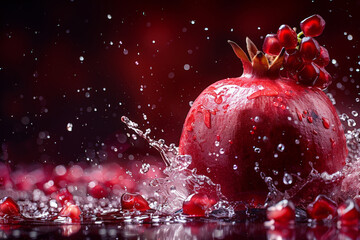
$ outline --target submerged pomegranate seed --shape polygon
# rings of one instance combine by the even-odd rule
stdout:
[[[297,77],[299,82],[310,86],[313,86],[315,81],[316,81],[320,73],[320,71],[316,64],[312,63],[306,63],[301,70],[297,73]]]
[[[68,202],[72,202],[73,200],[73,195],[65,188],[63,189],[61,189],[56,195],[56,199],[59,204],[64,205]]]
[[[267,209],[267,218],[270,220],[274,220],[275,222],[282,223],[289,223],[294,221],[295,219],[295,208],[294,204],[290,201],[285,199],[272,206]]]
[[[327,197],[323,195],[318,195],[314,201],[308,205],[307,209],[308,215],[309,213],[310,218],[317,220],[322,220],[327,218],[331,216],[332,217],[336,216],[337,207],[336,203]]]
[[[303,60],[307,62],[310,62],[314,60],[319,56],[320,52],[320,46],[318,43],[314,38],[310,37],[303,37],[300,44],[300,53]]]
[[[20,214],[20,209],[17,203],[10,197],[4,197],[0,202],[0,216],[19,216]]]
[[[332,78],[330,74],[323,68],[318,69],[320,70],[319,76],[317,80],[315,81],[314,85],[322,90],[326,89],[331,83],[332,82]]]
[[[343,204],[341,204],[337,210],[339,221],[341,224],[342,225],[349,226],[349,225],[353,226],[358,225],[360,215],[359,208],[355,201],[351,199],[347,199]]]
[[[216,203],[215,199],[209,198],[206,194],[202,194],[198,193],[199,194],[193,194],[191,195],[184,201],[183,206],[183,213],[189,215],[198,217],[205,216],[206,211]]]
[[[277,55],[280,53],[281,49],[281,45],[278,39],[276,34],[267,34],[264,40],[263,47],[263,52],[264,52],[270,55]]]
[[[324,67],[328,65],[330,61],[330,59],[328,51],[325,47],[320,46],[320,53],[316,60],[314,62],[319,66]]]
[[[133,210],[146,211],[150,209],[148,202],[139,194],[136,194],[124,193],[121,198],[121,203],[123,211],[124,210]]]
[[[325,21],[320,15],[316,14],[315,14],[301,21],[300,26],[305,36],[314,37],[321,35],[325,27]]]
[[[78,221],[80,220],[80,216],[81,212],[80,208],[76,205],[70,202],[67,202],[60,211],[59,216],[65,217],[69,217],[74,221]]]
[[[298,41],[297,40],[297,35],[295,31],[289,26],[284,24],[280,26],[277,33],[277,37],[279,41],[281,46],[285,47],[285,49],[294,49],[297,45]]]

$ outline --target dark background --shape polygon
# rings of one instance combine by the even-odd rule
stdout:
[[[318,12],[327,22],[323,35],[317,38],[320,43],[328,48],[332,59],[336,59],[336,64],[331,64],[326,68],[334,77],[334,82],[327,90],[336,98],[336,108],[360,123],[350,112],[359,110],[359,72],[360,0],[304,1],[169,1],[163,2],[66,0],[62,1],[2,1],[0,4],[0,148],[1,161],[12,163],[67,163],[85,161],[97,163],[107,161],[128,161],[133,158],[141,158],[145,154],[156,155],[155,151],[150,149],[144,141],[127,136],[130,132],[120,120],[122,114],[139,123],[142,129],[152,128],[152,136],[165,139],[167,143],[178,143],[184,120],[189,109],[189,104],[208,85],[223,78],[241,76],[242,66],[226,42],[229,38],[245,48],[245,36],[249,37],[261,48],[263,36],[269,33],[274,33],[282,23],[298,28],[301,20]],[[67,123],[73,124],[72,132],[67,130]],[[186,64],[190,66],[189,70],[183,69]]]

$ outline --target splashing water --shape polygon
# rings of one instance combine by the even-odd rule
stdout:
[[[148,129],[144,132],[138,128],[138,124],[123,116],[121,119],[125,124],[137,134],[148,142],[150,146],[154,147],[159,152],[167,167],[163,172],[168,176],[164,178],[157,178],[151,181],[149,185],[141,187],[146,194],[148,199],[153,199],[152,204],[153,207],[162,213],[171,214],[182,208],[182,205],[186,198],[193,193],[197,193],[205,191],[208,196],[215,196],[218,201],[209,211],[221,209],[225,209],[228,216],[232,216],[234,212],[233,209],[227,201],[225,196],[221,192],[221,186],[212,182],[210,178],[206,176],[196,174],[196,169],[188,169],[192,159],[190,155],[180,155],[175,144],[166,145],[164,139],[157,140],[157,141],[149,137],[151,130]]]

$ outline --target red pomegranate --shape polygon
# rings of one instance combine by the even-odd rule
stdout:
[[[307,177],[313,167],[320,172],[334,173],[344,167],[347,150],[344,132],[336,111],[330,100],[322,90],[331,82],[331,75],[324,76],[320,71],[325,71],[323,66],[319,66],[315,63],[322,56],[318,53],[310,53],[306,51],[321,51],[321,49],[310,47],[306,50],[302,45],[305,41],[301,41],[302,32],[298,37],[297,41],[300,46],[296,49],[283,48],[277,56],[269,56],[258,50],[251,41],[247,38],[247,48],[252,62],[240,47],[233,42],[229,41],[236,55],[242,60],[244,71],[241,77],[224,79],[209,86],[195,100],[186,118],[180,140],[179,149],[180,154],[188,154],[192,156],[192,163],[190,167],[197,169],[197,173],[209,176],[216,183],[220,184],[222,192],[229,200],[236,200],[247,201],[254,200],[261,203],[265,200],[269,191],[265,181],[265,177],[271,177],[272,181],[279,190],[283,191],[292,187],[299,177],[303,179]],[[299,64],[292,65],[290,69],[292,59],[287,62],[286,55],[295,51],[302,49],[297,60]],[[308,55],[313,55],[314,59],[309,62]],[[273,47],[264,45],[265,50]],[[289,34],[295,35],[286,28]]]

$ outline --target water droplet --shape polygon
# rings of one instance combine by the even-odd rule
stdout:
[[[300,140],[299,139],[295,139],[295,144],[300,144]]]
[[[354,117],[357,117],[358,116],[358,112],[354,110],[354,111],[351,112]]]
[[[191,108],[194,102],[193,101],[189,101],[189,105]]]
[[[109,20],[112,19],[112,15],[108,14],[107,13],[107,17]]]
[[[272,171],[274,175],[278,175],[279,172],[276,170],[274,170]]]
[[[207,168],[206,170],[209,174],[211,172],[210,168]]]
[[[235,170],[239,169],[238,168],[238,167],[235,163],[233,166],[234,171]]]
[[[254,120],[255,122],[259,122],[260,119],[259,116],[255,116]]]
[[[215,146],[218,147],[219,147],[220,143],[219,141],[215,141]]]
[[[79,59],[82,63],[84,61],[84,57],[82,56],[80,56]]]
[[[184,66],[184,70],[188,71],[190,69],[190,65],[189,64],[185,64]]]
[[[327,129],[331,128],[330,127],[330,123],[329,120],[323,117],[322,120],[323,126]]]
[[[354,119],[348,119],[347,122],[348,126],[351,127],[355,127],[356,125],[356,123]]]
[[[68,123],[66,127],[67,131],[71,132],[73,128],[73,124],[72,123]]]
[[[292,176],[290,174],[286,173],[285,173],[283,178],[283,182],[285,185],[289,185],[292,184],[293,180]]]
[[[279,152],[283,152],[285,148],[284,144],[280,143],[277,147],[277,149]]]
[[[140,171],[141,174],[144,174],[148,172],[150,168],[150,164],[148,163],[143,163],[141,168]]]
[[[220,148],[219,152],[220,154],[224,154],[225,152],[224,148]]]

